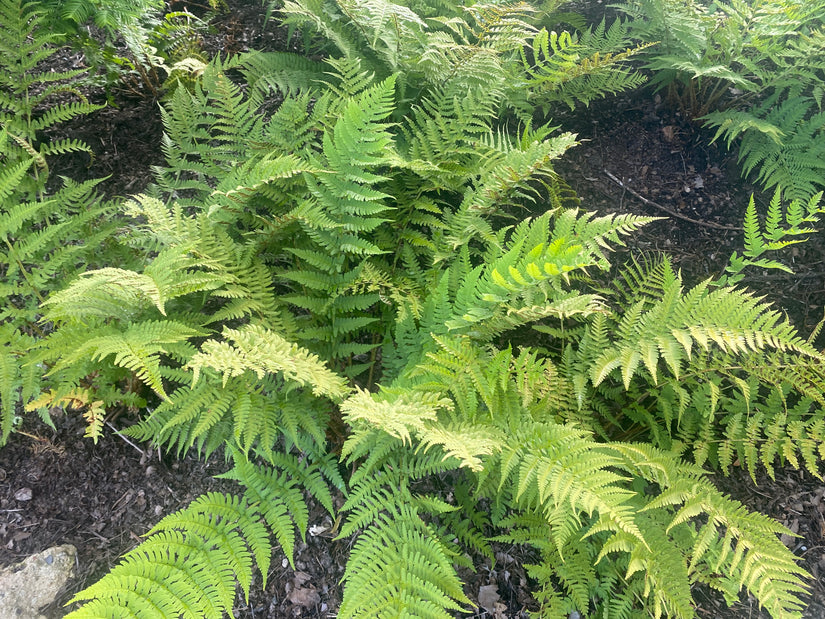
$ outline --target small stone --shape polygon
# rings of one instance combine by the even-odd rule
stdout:
[[[31,556],[21,563],[10,566],[0,571],[0,617],[24,617],[30,619],[40,619],[38,609],[53,602],[61,591],[69,578],[73,575],[76,558],[76,549],[69,544],[48,549],[36,555]]]
[[[23,487],[15,492],[14,497],[17,501],[27,501],[31,500],[33,495],[32,493],[32,489],[28,487]]]

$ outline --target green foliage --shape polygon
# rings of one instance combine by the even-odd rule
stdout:
[[[288,0],[282,8],[286,23],[305,32],[318,33],[317,44],[321,49],[359,60],[380,79],[392,74],[398,75],[399,105],[395,114],[401,119],[424,91],[444,90],[456,94],[481,88],[494,91],[502,89],[505,95],[499,103],[513,109],[524,120],[531,118],[531,109],[559,101],[571,106],[636,86],[645,79],[627,66],[626,59],[642,50],[644,46],[630,48],[624,25],[618,21],[608,29],[602,24],[578,37],[565,32],[558,36],[534,25],[538,11],[526,2],[476,4],[421,2],[405,5],[385,1],[324,3],[318,0]]]
[[[148,539],[125,556],[120,564],[105,578],[76,596],[74,600],[93,600],[79,610],[68,615],[76,619],[83,617],[195,616],[208,618],[221,617],[232,609],[235,596],[236,578],[248,598],[253,564],[266,576],[271,550],[265,518],[258,504],[250,504],[245,498],[209,493],[198,498],[187,508],[164,518],[147,534]]]
[[[617,20],[607,29],[603,20],[598,26],[587,31],[580,37],[565,31],[559,33],[540,30],[531,43],[532,59],[522,50],[522,61],[527,80],[528,103],[533,106],[544,106],[545,111],[549,102],[562,101],[574,109],[576,102],[588,103],[593,99],[638,87],[645,81],[644,76],[628,67],[627,60],[653,44],[649,43],[632,47],[625,23]]]
[[[151,96],[158,99],[166,98],[180,86],[191,89],[205,67],[207,59],[202,49],[202,37],[208,24],[185,10],[165,13],[162,18],[147,20],[144,27],[126,29],[129,34],[126,38],[128,53],[123,57],[106,47],[102,52],[104,64],[109,68],[117,68],[119,83],[138,96]]]
[[[76,85],[84,70],[50,71],[43,68],[43,64],[58,51],[53,44],[57,38],[46,29],[42,12],[19,0],[3,0],[0,4],[0,107],[0,127],[6,132],[2,144],[2,160],[5,166],[23,165],[30,157],[33,161],[28,174],[17,177],[16,185],[32,194],[44,188],[48,171],[47,157],[54,154],[81,151],[90,152],[89,147],[75,139],[68,138],[52,142],[41,140],[40,134],[57,124],[91,112],[102,107],[89,104]],[[69,101],[57,102],[59,96],[68,97]]]
[[[49,141],[42,136],[59,123],[93,111],[100,107],[88,104],[76,85],[84,71],[48,71],[43,64],[57,51],[53,45],[54,37],[45,30],[42,14],[27,4],[4,0],[0,6],[0,296],[5,302],[0,310],[0,444],[4,444],[21,419],[20,401],[27,402],[48,386],[42,382],[41,370],[32,362],[32,352],[47,326],[38,324],[40,313],[39,304],[54,290],[92,264],[97,252],[105,260],[105,240],[113,233],[115,222],[103,223],[114,207],[102,201],[95,191],[98,180],[89,180],[79,183],[64,178],[59,188],[47,193],[49,158],[57,154],[90,150],[88,146],[73,138]],[[41,416],[44,421],[51,423],[44,406]]]
[[[106,32],[112,38],[121,35],[127,38],[134,29],[140,27],[141,23],[160,9],[162,5],[156,0],[125,1],[77,0],[38,0],[32,4],[48,15],[50,30],[62,34],[77,34],[80,26],[91,23]]]
[[[780,250],[787,246],[806,241],[802,236],[812,234],[818,230],[809,226],[818,222],[818,215],[824,211],[821,206],[822,192],[816,194],[805,204],[799,200],[792,201],[783,212],[780,193],[777,189],[769,205],[764,226],[760,225],[753,197],[749,201],[744,220],[745,237],[743,255],[739,256],[737,252],[733,253],[726,268],[726,275],[719,279],[719,284],[736,284],[744,278],[743,269],[750,266],[783,270],[787,272],[793,272],[789,267],[778,261],[760,257],[767,252]]]
[[[744,588],[776,617],[799,618],[806,574],[777,537],[785,528],[721,495],[707,479],[701,465],[773,470],[778,461],[818,471],[825,456],[825,359],[775,310],[751,293],[710,280],[687,289],[667,259],[613,266],[610,251],[653,218],[586,212],[552,166],[576,138],[532,121],[538,105],[583,102],[639,82],[623,62],[642,48],[627,47],[625,24],[598,27],[576,38],[539,29],[528,4],[318,3],[297,0],[284,5],[289,24],[321,34],[326,60],[315,61],[286,54],[252,54],[209,62],[190,90],[178,88],[164,106],[166,166],[156,170],[157,185],[123,205],[116,250],[123,260],[73,266],[84,270],[59,291],[46,271],[61,247],[36,254],[37,234],[20,234],[27,219],[42,216],[43,204],[14,203],[1,230],[17,253],[5,256],[7,271],[35,284],[27,325],[50,325],[38,338],[12,322],[0,362],[0,397],[5,411],[16,394],[36,395],[25,376],[45,369],[50,388],[29,406],[86,405],[90,436],[98,436],[102,413],[117,403],[146,411],[125,433],[181,454],[225,452],[234,466],[222,476],[243,486],[243,496],[208,494],[160,522],[108,576],[74,598],[86,603],[70,617],[172,616],[222,617],[231,611],[236,583],[247,596],[255,568],[266,578],[274,539],[290,560],[309,523],[307,492],[340,522],[340,537],[352,539],[340,616],[449,616],[472,606],[458,573],[501,541],[535,547],[540,617],[693,616],[691,586],[703,582],[732,602]],[[762,254],[804,231],[819,210],[815,202],[793,202],[783,213],[777,197],[762,230],[752,208],[746,222],[746,260],[760,264]],[[34,162],[25,158],[0,172],[0,199],[10,199]],[[96,217],[79,208],[60,217],[67,230]],[[335,514],[334,492],[344,496],[342,514]]]
[[[808,200],[823,187],[822,179],[825,174],[825,149],[823,145],[825,133],[825,113],[819,109],[819,102],[789,90],[770,97],[759,105],[747,111],[727,111],[711,113],[705,117],[708,126],[717,128],[716,138],[723,135],[729,146],[736,137],[741,135],[739,160],[746,176],[757,169],[756,178],[766,189],[780,189],[789,200]]]
[[[619,7],[632,16],[631,32],[644,41],[660,41],[650,52],[648,67],[655,71],[653,81],[694,118],[701,118],[708,126],[718,128],[714,139],[724,137],[729,147],[740,136],[739,152],[744,174],[756,171],[756,179],[768,189],[777,187],[790,199],[807,200],[822,187],[823,168],[822,135],[825,120],[821,108],[823,89],[825,6],[821,1],[769,0],[750,2],[735,0],[707,5],[699,1],[635,0]]]

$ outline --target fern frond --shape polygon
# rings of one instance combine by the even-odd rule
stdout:
[[[549,230],[551,218],[550,213],[532,221],[526,220],[517,228],[505,249],[495,259],[491,256],[485,269],[477,269],[464,280],[457,292],[454,315],[446,324],[450,329],[489,329],[494,332],[513,327],[523,321],[552,316],[560,318],[578,315],[585,316],[601,310],[599,298],[594,295],[567,294],[561,291],[573,272],[592,266],[604,268],[607,262],[602,249],[610,241],[621,243],[619,235],[628,233],[652,220],[633,216],[592,218],[592,214],[579,215],[576,210],[563,212],[555,217],[553,231]]]
[[[648,308],[644,302],[639,302],[623,316],[617,326],[617,338],[612,348],[603,352],[589,369],[593,385],[598,385],[615,369],[620,369],[625,387],[629,388],[631,379],[642,363],[655,383],[658,375],[657,365],[660,358],[664,359],[670,372],[678,379],[685,358],[690,358],[695,346],[706,351],[712,344],[724,352],[740,354],[772,348],[779,350],[792,350],[814,357],[819,356],[776,311],[771,310],[758,298],[748,293],[729,288],[709,289],[708,282],[696,286],[686,294],[682,293],[681,278],[677,276],[669,281],[657,300]]]
[[[316,356],[285,340],[277,334],[255,325],[248,325],[237,330],[226,327],[222,335],[233,344],[224,341],[208,340],[202,344],[201,351],[190,360],[188,365],[193,371],[193,385],[197,384],[202,368],[211,368],[223,375],[224,383],[230,378],[251,370],[261,378],[267,373],[281,373],[287,380],[310,387],[315,395],[325,395],[334,399],[342,398],[347,392],[346,382],[326,368]]]
[[[743,165],[743,174],[747,175],[756,170],[756,179],[767,189],[781,189],[786,198],[806,201],[823,187],[822,177],[825,166],[822,162],[825,155],[820,137],[825,129],[825,112],[815,110],[815,104],[810,98],[797,96],[778,102],[769,100],[748,112],[724,111],[708,114],[705,118],[707,125],[717,127],[716,138],[723,134],[729,145],[736,136],[742,135],[739,160]]]
[[[347,501],[350,506],[366,501],[380,501],[375,506],[380,511],[359,535],[351,554],[344,577],[345,582],[344,599],[338,613],[343,617],[378,617],[388,613],[443,618],[449,617],[447,610],[462,610],[461,604],[470,604],[455,573],[450,551],[431,526],[424,522],[415,507],[403,500],[408,490],[387,490],[385,496],[356,493]]]
[[[94,361],[113,356],[112,364],[133,371],[138,378],[163,398],[167,397],[163,384],[160,368],[160,355],[174,349],[176,345],[195,337],[204,336],[204,332],[173,320],[158,321],[149,320],[134,323],[122,331],[113,326],[99,329],[94,337],[86,337],[84,342],[74,350],[65,353],[58,363],[49,371],[51,375],[87,357]]]
[[[253,560],[266,579],[271,548],[259,508],[238,497],[209,493],[197,499],[187,508],[165,518],[147,534],[147,540],[124,556],[120,564],[101,580],[76,595],[71,601],[91,601],[67,616],[73,619],[104,616],[127,616],[148,609],[170,616],[196,616],[219,619],[231,612],[235,595],[236,577],[247,597],[252,576]]]
[[[304,499],[304,491],[308,490],[324,505],[333,516],[331,495],[328,487],[322,478],[317,466],[300,461],[297,457],[283,453],[269,459],[269,466],[258,466],[253,464],[240,454],[233,452],[234,468],[218,477],[237,481],[246,488],[244,498],[249,504],[259,506],[260,512],[270,531],[272,531],[291,564],[294,560],[295,527],[304,540],[308,524],[309,512]]]

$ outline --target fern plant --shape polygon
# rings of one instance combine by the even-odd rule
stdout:
[[[526,5],[451,7],[441,16],[418,8],[434,30],[429,48],[410,7],[377,3],[368,10],[336,2],[340,20],[290,5],[291,14],[316,24],[342,55],[320,62],[279,54],[213,60],[191,92],[178,89],[165,109],[167,166],[157,171],[157,187],[123,205],[130,224],[119,240],[135,257],[128,264],[91,269],[43,302],[44,320],[56,326],[40,343],[32,361],[46,368],[55,388],[33,404],[84,401],[94,409],[145,399],[149,409],[125,432],[181,454],[225,452],[234,464],[226,476],[244,487],[238,495],[209,494],[161,522],[112,573],[75,598],[86,603],[69,617],[168,616],[221,617],[230,611],[235,580],[247,595],[254,567],[266,574],[273,538],[289,558],[308,525],[305,489],[341,522],[340,536],[354,539],[345,574],[341,617],[451,616],[472,606],[458,573],[501,541],[534,546],[541,617],[694,616],[690,587],[703,582],[732,602],[744,588],[776,617],[800,617],[806,574],[777,537],[785,528],[721,495],[706,478],[702,465],[772,469],[779,460],[816,471],[825,457],[822,358],[776,311],[746,291],[707,281],[688,289],[666,259],[628,264],[609,282],[610,249],[653,219],[629,215],[597,215],[584,211],[552,166],[576,138],[526,121],[519,127],[500,117],[508,74],[526,70],[524,44],[537,36]],[[423,74],[403,71],[411,50],[432,52]],[[785,218],[791,230],[802,222],[798,205]],[[333,514],[333,490],[344,496],[343,514]],[[267,96],[275,88],[284,98],[274,110]],[[498,72],[482,84],[479,66]]]
[[[548,45],[548,29],[535,26],[546,15],[527,2],[485,3],[475,4],[428,2],[414,3],[410,6],[380,0],[376,2],[338,2],[325,4],[316,0],[289,0],[281,10],[289,27],[317,33],[321,49],[332,49],[346,57],[357,56],[365,67],[381,78],[398,72],[399,105],[396,109],[397,118],[404,117],[423,90],[450,89],[459,93],[480,88],[503,89],[505,94],[498,104],[511,108],[526,122],[530,117],[530,110],[559,100],[571,106],[637,86],[645,79],[625,61],[646,46],[631,46],[624,25],[617,21],[607,30],[604,24],[587,31],[580,37],[564,33],[561,38],[553,37],[552,51]]]
[[[756,179],[768,189],[779,187],[791,199],[807,200],[822,187],[822,127],[821,100],[824,86],[822,72],[825,61],[822,50],[825,5],[820,2],[805,3],[794,0],[765,0],[751,3],[735,0],[707,5],[701,2],[673,2],[669,0],[639,0],[619,6],[633,17],[631,31],[644,41],[660,41],[650,52],[647,67],[654,71],[653,84],[667,91],[691,117],[703,120],[707,126],[717,128],[715,139],[724,136],[729,147],[740,136],[739,152],[745,176],[756,170]]]
[[[0,5],[0,66],[4,70],[0,74],[0,128],[4,129],[8,138],[4,143],[3,158],[7,166],[13,166],[33,158],[35,163],[26,175],[17,179],[18,185],[31,194],[44,188],[48,169],[47,158],[51,155],[70,152],[89,151],[89,147],[78,140],[69,138],[51,142],[41,139],[37,136],[57,124],[94,111],[103,106],[90,105],[76,84],[85,71],[81,69],[69,71],[46,71],[42,63],[56,53],[55,36],[48,31],[44,23],[44,13],[19,0],[4,0]],[[56,102],[59,95],[68,95],[70,102]]]
[[[56,51],[54,36],[46,31],[42,13],[21,2],[5,0],[0,5],[0,198],[0,295],[5,301],[0,312],[0,443],[4,444],[21,419],[23,411],[20,405],[29,401],[46,385],[41,382],[40,368],[30,362],[33,348],[49,327],[40,323],[40,305],[51,291],[89,266],[96,253],[106,260],[105,241],[115,230],[115,222],[104,223],[104,218],[112,215],[113,205],[105,202],[95,193],[96,179],[77,183],[67,179],[56,189],[48,191],[49,159],[54,155],[71,152],[90,152],[89,147],[76,139],[47,140],[42,135],[59,123],[92,112],[100,107],[87,103],[77,84],[84,71],[46,71],[44,64]],[[50,416],[43,414],[42,419],[50,424]]]

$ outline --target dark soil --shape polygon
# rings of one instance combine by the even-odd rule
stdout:
[[[211,478],[229,467],[218,457],[205,462],[189,457],[179,461],[123,439],[109,427],[97,445],[83,438],[84,422],[72,412],[55,417],[56,431],[30,419],[0,452],[0,565],[9,565],[55,544],[70,543],[78,548],[77,574],[57,604],[44,613],[51,618],[63,616],[62,604],[108,571],[161,518],[208,491],[234,491],[233,485]],[[629,243],[631,252],[667,252],[682,271],[689,285],[721,271],[732,251],[742,246],[741,222],[752,188],[739,178],[734,155],[708,142],[710,136],[663,104],[651,91],[641,90],[570,113],[560,109],[553,118],[566,129],[577,132],[582,143],[568,153],[556,168],[582,199],[583,208],[605,212],[630,212],[669,218],[650,225]],[[164,163],[159,146],[162,129],[157,101],[114,91],[115,103],[87,118],[62,126],[61,132],[86,141],[96,150],[96,158],[68,157],[52,164],[52,174],[79,179],[110,176],[100,187],[111,198],[141,192],[151,180],[150,166]],[[799,536],[783,539],[814,577],[807,618],[825,618],[825,484],[806,473],[789,468],[777,470],[776,480],[763,475],[754,483],[746,473],[735,468],[728,477],[717,476],[718,487],[749,507],[778,519]],[[335,541],[321,533],[297,545],[294,571],[280,553],[274,555],[265,590],[255,581],[249,601],[237,596],[236,618],[334,617],[341,600],[340,583],[349,549],[346,541]],[[787,252],[796,274],[756,270],[743,283],[783,308],[805,335],[821,320],[825,299],[825,245],[819,235]],[[475,573],[462,573],[471,600],[495,590],[500,597],[497,612],[476,611],[474,617],[523,618],[535,605],[522,563],[531,560],[521,548],[500,548],[495,567],[482,563]],[[206,39],[210,50],[287,49],[285,33],[271,26],[262,27],[264,10],[258,0],[232,3],[232,12],[216,19],[215,32]],[[698,616],[705,618],[753,619],[764,616],[749,597],[728,609],[717,595],[697,589]],[[330,526],[329,517],[318,505],[311,506],[310,525]],[[763,212],[767,197],[756,195]],[[102,90],[91,95],[105,101]]]

